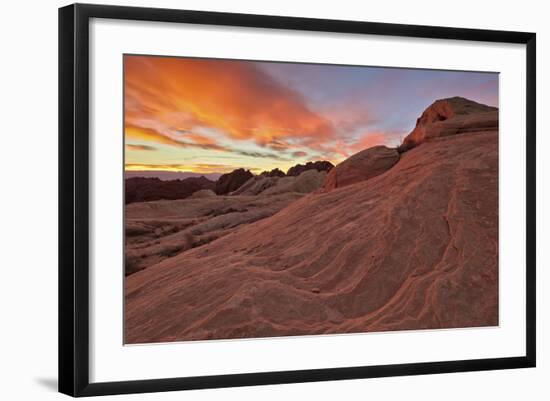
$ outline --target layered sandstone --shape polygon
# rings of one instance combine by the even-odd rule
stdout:
[[[499,324],[498,293],[498,111],[459,97],[436,102],[425,111],[400,151],[379,147],[360,152],[333,169],[326,179],[328,190],[304,194],[293,192],[247,196],[240,195],[133,204],[126,208],[126,233],[134,260],[148,259],[146,268],[133,272],[125,281],[125,343],[138,343],[403,330],[493,326]],[[155,247],[174,244],[174,251]]]
[[[216,240],[166,259],[155,265],[131,275],[126,280],[126,343],[139,343],[221,338],[263,337],[270,336],[438,328],[489,326],[498,324],[498,132],[482,132],[435,139],[405,153],[397,164],[384,174],[332,192],[307,195],[268,218],[243,226]]]
[[[323,185],[323,189],[328,191],[370,179],[385,172],[398,162],[399,158],[398,150],[384,146],[376,146],[364,150],[355,154],[338,165],[329,172]]]
[[[436,101],[426,109],[418,119],[414,129],[404,140],[400,150],[407,150],[431,139],[447,136],[471,132],[490,131],[498,131],[498,125],[499,117],[497,108],[478,103],[461,97],[452,97],[454,98],[441,99]]]

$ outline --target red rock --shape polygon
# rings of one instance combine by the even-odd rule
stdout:
[[[441,99],[436,101],[425,110],[421,116],[417,120],[416,126],[412,132],[404,139],[403,143],[400,147],[400,151],[405,151],[424,142],[434,138],[459,134],[470,132],[491,131],[498,130],[498,108],[485,105],[460,97],[452,97],[454,98]]]
[[[399,159],[399,154],[396,149],[385,147],[387,146],[376,146],[364,150],[353,155],[338,165],[329,172],[323,185],[323,189],[328,191],[370,179],[385,172],[397,163]]]
[[[133,203],[125,207],[125,275],[131,275],[138,271],[154,266],[165,259],[173,257],[192,248],[206,244],[232,232],[242,225],[251,223],[269,217],[304,195],[296,193],[287,193],[268,197],[246,196],[217,196],[212,190],[202,190],[194,193],[190,198],[180,200]]]
[[[491,326],[498,324],[498,132],[484,132],[433,139],[401,155],[400,161],[385,173],[359,183],[326,193],[307,195],[268,218],[243,226],[208,244],[186,251],[127,277],[125,283],[125,343],[140,343],[231,338],[243,338],[401,330]]]

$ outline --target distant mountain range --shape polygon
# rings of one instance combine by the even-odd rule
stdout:
[[[190,177],[182,179],[170,180],[163,181],[155,177],[138,177],[126,178],[125,183],[125,203],[144,202],[159,200],[171,200],[187,198],[197,191],[206,189],[212,191],[215,187],[215,182],[207,179],[203,176],[198,177]]]
[[[279,187],[269,190],[273,193],[283,191],[310,192],[318,188],[322,183],[324,175],[318,177],[310,175],[294,184],[292,184],[300,174],[312,169],[321,172],[329,171],[333,166],[329,161],[308,162],[304,165],[298,164],[290,168],[286,174],[278,169],[264,172],[257,176],[242,168],[236,169],[229,173],[223,174],[216,173],[204,174],[189,172],[147,171],[125,171],[125,203],[144,202],[159,200],[171,200],[187,198],[197,191],[204,190],[214,190],[217,195],[225,195],[237,190],[250,180],[247,190],[239,193],[256,194],[278,183],[279,178],[285,178]]]
[[[187,178],[204,176],[206,178],[212,181],[217,181],[222,174],[223,173],[203,173],[185,172],[163,171],[156,171],[153,170],[149,171],[125,171],[125,179],[137,177],[148,178],[157,178],[164,181],[174,180],[178,179],[182,180]]]

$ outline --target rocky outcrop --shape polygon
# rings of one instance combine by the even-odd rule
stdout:
[[[143,202],[159,200],[170,200],[183,199],[190,196],[195,192],[202,189],[214,189],[215,183],[204,177],[191,177],[180,180],[171,180],[165,181],[155,178],[133,177],[125,180],[125,203]]]
[[[213,191],[207,190],[211,196],[196,196],[199,192],[206,195],[206,191],[200,190],[187,199],[164,202],[133,203],[125,208],[125,274],[130,275],[153,266],[166,259],[175,257],[180,254],[218,239],[233,232],[239,227],[269,217],[304,195],[296,193],[289,193],[267,197],[247,196],[232,197],[215,195]]]
[[[253,177],[253,174],[248,170],[241,168],[235,170],[230,173],[224,174],[219,178],[215,185],[215,190],[216,194],[220,195],[227,194],[238,189],[240,187],[251,178]]]
[[[292,192],[299,193],[310,193],[320,188],[324,181],[326,176],[326,171],[318,171],[314,169],[303,171],[299,176],[291,176],[279,178],[275,185],[274,185],[260,193],[264,195],[272,195]]]
[[[498,123],[499,117],[497,108],[485,105],[460,97],[452,97],[454,98],[441,99],[436,101],[425,110],[417,120],[414,130],[404,139],[403,144],[398,148],[401,152],[412,148],[422,143],[432,139],[447,136],[471,132],[493,131],[498,130]]]
[[[299,193],[310,193],[320,188],[326,176],[326,172],[313,169],[305,171],[298,176],[271,177],[263,176],[255,176],[249,180],[238,189],[230,194],[231,196],[244,195],[248,196],[253,195],[272,195],[292,192]]]
[[[251,178],[249,180],[236,190],[230,193],[231,196],[244,195],[250,196],[251,195],[258,195],[264,191],[276,185],[280,177],[271,177],[259,175]]]
[[[321,185],[324,178],[324,172],[328,171],[333,167],[332,163],[325,161],[317,161],[315,162],[309,162],[304,165],[300,164],[290,168],[286,174],[277,168],[270,171],[264,171],[259,176],[255,176],[247,170],[241,169],[235,170],[231,173],[222,175],[216,184],[216,194],[246,195],[271,194],[289,192],[307,193],[318,189]],[[301,180],[296,180],[301,174],[308,171],[315,172],[305,176]]]
[[[364,181],[377,176],[387,171],[399,161],[399,155],[398,150],[384,146],[376,146],[364,150],[353,155],[332,169],[328,174],[323,185],[323,189],[327,191]]]
[[[328,161],[316,161],[314,162],[307,162],[305,165],[299,164],[290,168],[287,172],[287,176],[297,176],[305,171],[313,169],[319,171],[329,171],[335,166]]]
[[[260,176],[267,177],[284,177],[285,175],[285,173],[278,168],[276,168],[269,171],[263,171],[260,175]]]
[[[209,189],[205,189],[194,192],[191,196],[191,198],[194,199],[206,198],[213,197],[217,196],[215,192],[213,190]]]
[[[399,162],[387,172],[357,184],[326,193],[306,196],[267,218],[244,226],[212,242],[165,259],[154,266],[133,274],[126,279],[125,342],[140,343],[255,337],[492,326],[499,324],[498,302],[498,132],[481,132],[474,135],[458,135],[434,139],[403,154]]]
[[[295,192],[271,195],[264,194],[284,183],[296,183],[300,177],[312,177],[317,171],[305,171],[297,177],[269,177],[277,182],[258,196],[233,196],[128,205],[126,209],[126,239],[133,242],[126,254],[128,264],[137,268],[125,281],[125,343],[136,343],[243,338],[491,326],[499,325],[499,298],[498,131],[493,109],[459,98],[442,101],[423,114],[405,145],[411,146],[399,156],[396,150],[381,146],[361,151],[329,172],[325,183],[329,189],[304,196]],[[153,266],[142,269],[142,260]]]

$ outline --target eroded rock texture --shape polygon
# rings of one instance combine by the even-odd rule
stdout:
[[[438,100],[428,107],[418,119],[415,128],[404,140],[401,149],[406,150],[416,146],[431,139],[441,137],[471,132],[492,131],[498,131],[498,108],[485,105],[460,97],[454,97],[452,98],[442,99]]]
[[[399,154],[397,150],[383,146],[377,146],[363,150],[355,154],[339,164],[329,172],[323,185],[323,189],[328,191],[370,179],[385,172],[398,162],[399,158]]]
[[[400,161],[387,172],[363,182],[326,193],[307,195],[268,218],[243,226],[212,242],[177,255],[127,277],[125,284],[126,296],[126,343],[140,343],[200,339],[231,338],[432,328],[487,326],[498,324],[498,132],[480,132],[434,139],[403,154]]]
[[[125,343],[138,343],[311,334],[492,326],[498,323],[498,110],[460,98],[452,98],[435,102],[420,116],[416,127],[399,150],[378,146],[358,153],[331,170],[325,180],[327,189],[304,195],[293,191],[278,192],[273,190],[286,182],[291,187],[303,177],[313,179],[326,172],[303,171],[296,177],[262,177],[257,179],[274,180],[275,184],[261,190],[259,195],[213,196],[177,201],[138,203],[126,207],[127,255],[135,268],[125,281]],[[249,190],[260,182],[250,181]]]

